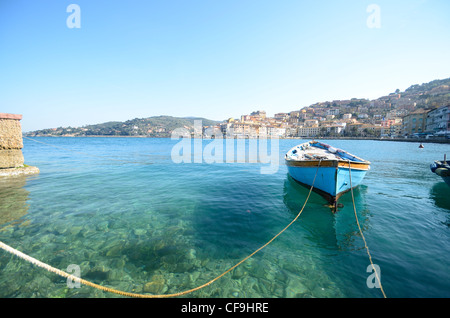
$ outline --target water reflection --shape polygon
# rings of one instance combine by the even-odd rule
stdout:
[[[434,185],[430,191],[430,197],[433,201],[436,206],[440,208],[444,209],[450,212],[450,197],[449,195],[450,191],[450,187],[444,182],[439,182],[435,184]],[[449,227],[450,227],[450,213],[448,215],[447,213],[446,221],[443,223]]]
[[[450,197],[449,195],[450,191],[450,187],[444,182],[439,182],[435,184],[434,184],[430,191],[430,198],[434,201],[435,205],[441,208],[445,209],[450,210]]]
[[[27,214],[29,205],[27,203],[29,191],[25,189],[26,180],[27,176],[19,176],[12,178],[0,178],[0,232],[5,225],[22,225],[25,220],[23,217]]]
[[[346,192],[340,199],[340,203],[343,204],[343,208],[336,214],[336,220],[335,227],[340,249],[345,250],[354,250],[363,249],[364,247],[360,238],[361,234],[357,225],[351,192]],[[367,186],[361,185],[353,189],[353,192],[357,216],[362,232],[365,232],[369,227],[370,213],[365,200],[368,188]]]
[[[356,236],[360,236],[356,222],[353,209],[353,204],[350,192],[343,195],[338,202],[343,205],[338,209],[337,213],[333,214],[325,199],[316,193],[312,192],[309,200],[300,218],[301,220],[299,223],[307,233],[306,238],[315,246],[331,250],[349,250],[360,249],[359,243],[356,247],[354,243]],[[291,176],[287,175],[284,184],[284,203],[288,209],[293,215],[297,215],[303,205],[308,194],[309,190],[295,181]],[[360,186],[354,189],[355,204],[359,221],[363,231],[368,227],[368,212],[365,206],[363,194],[367,191],[367,187]]]
[[[312,192],[307,204],[301,215],[299,224],[306,232],[307,239],[315,245],[322,248],[335,250],[337,246],[336,236],[334,230],[334,224],[335,220],[330,208],[325,207],[326,201],[319,194]],[[287,175],[284,184],[284,195],[283,199],[284,203],[288,209],[293,215],[297,215],[302,207],[310,190],[295,181],[290,175]]]

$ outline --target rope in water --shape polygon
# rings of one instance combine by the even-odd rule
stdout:
[[[350,160],[348,161],[349,165],[349,172],[350,186],[354,212],[356,221],[357,224],[362,238],[371,264],[375,274],[376,278],[378,281],[380,288],[381,291],[385,299],[386,298],[387,298],[382,286],[380,278],[373,263],[371,255],[366,241],[361,228],[357,215],[356,208],[353,191],[351,173],[351,167]]]
[[[295,218],[283,229],[265,244],[224,272],[215,278],[204,284],[195,288],[181,292],[163,295],[141,294],[133,293],[122,291],[96,284],[91,282],[67,273],[42,262],[23,253],[15,249],[0,241],[0,248],[29,262],[48,271],[82,284],[104,291],[128,297],[141,298],[167,298],[176,297],[188,294],[208,286],[225,275],[260,251],[271,243],[286,230],[299,218],[305,207],[309,199],[319,170],[320,164],[322,160],[320,160],[311,186],[306,199],[301,209]]]
[[[76,276],[67,273],[40,261],[17,250],[0,241],[0,248],[10,253],[50,272],[52,272],[60,276],[103,291],[112,293],[128,297],[141,298],[167,298],[176,297],[188,294],[208,286],[228,273],[253,256],[271,243],[294,223],[299,218],[307,203],[314,186],[315,181],[317,176],[321,161],[320,160],[311,186],[306,199],[301,209],[295,218],[283,229],[265,244],[233,266],[215,278],[204,284],[192,289],[177,293],[161,295],[143,294],[132,293],[118,290],[104,286],[96,284]],[[349,172],[350,186],[355,217],[357,224],[373,269],[383,295],[386,299],[386,295],[382,286],[380,278],[373,263],[372,258],[360,225],[357,215],[353,191],[351,173],[351,165],[349,160]]]

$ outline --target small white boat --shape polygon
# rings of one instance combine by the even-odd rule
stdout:
[[[290,176],[299,183],[309,188],[315,179],[313,190],[323,196],[332,204],[336,207],[338,198],[344,193],[351,189],[350,184],[354,188],[360,184],[368,170],[370,170],[370,162],[360,158],[345,151],[317,141],[311,141],[296,146],[289,150],[285,156],[285,160]],[[349,169],[351,169],[351,183],[350,180],[350,173]]]

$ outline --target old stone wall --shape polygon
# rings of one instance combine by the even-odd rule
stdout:
[[[12,114],[0,113],[0,169],[9,168],[14,168],[23,166],[24,162],[24,158],[22,152],[23,144],[21,126],[20,121],[23,117],[20,115]]]

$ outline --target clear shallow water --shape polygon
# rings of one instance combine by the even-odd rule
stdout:
[[[38,166],[41,171],[40,175],[13,179],[0,179],[0,241],[64,271],[71,263],[80,266],[82,277],[93,282],[129,292],[166,294],[187,290],[203,284],[220,274],[262,245],[287,225],[297,214],[309,191],[291,180],[282,159],[285,152],[302,141],[298,140],[280,140],[280,166],[275,174],[260,174],[260,163],[173,163],[170,154],[176,142],[169,139],[131,138],[37,138],[36,140],[72,150],[68,151],[24,139],[24,154],[27,164]],[[450,145],[426,144],[423,150],[415,143],[345,140],[335,140],[327,142],[371,161],[371,169],[355,192],[356,208],[374,263],[380,266],[382,285],[388,297],[450,297],[450,273],[448,264],[450,259],[450,188],[438,177],[430,172],[428,164],[450,153]],[[333,216],[323,198],[313,193],[299,220],[265,249],[211,285],[186,297],[382,297],[380,290],[367,287],[369,261],[355,221],[350,192],[339,200],[345,205]],[[68,288],[65,279],[41,269],[0,250],[0,297],[121,297],[84,286],[72,289]]]

